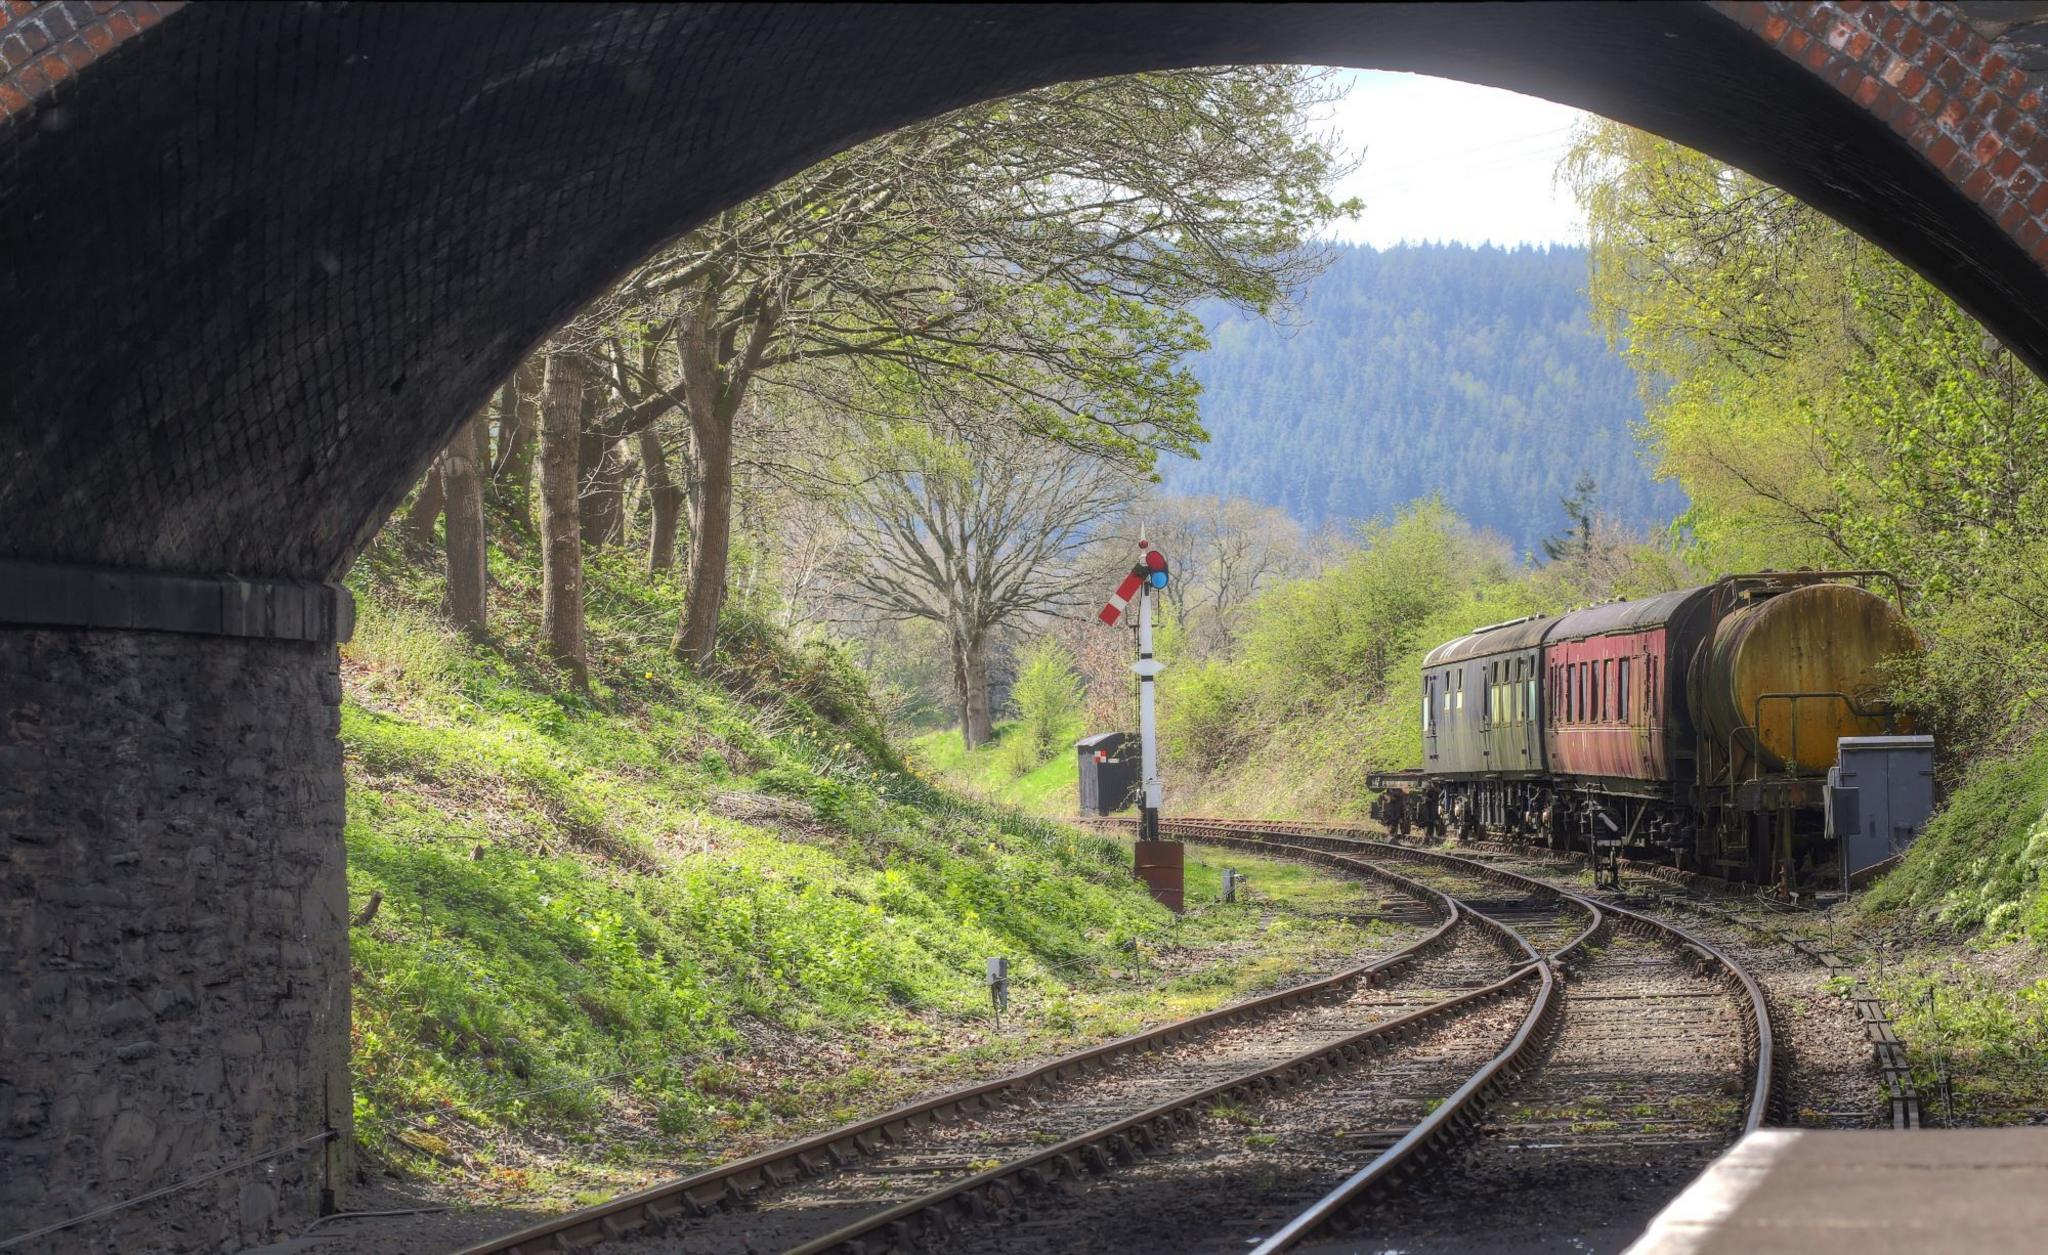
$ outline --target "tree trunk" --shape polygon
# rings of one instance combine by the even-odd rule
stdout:
[[[482,636],[486,629],[486,538],[483,502],[483,478],[477,433],[488,426],[488,416],[481,412],[464,427],[439,458],[439,469],[446,510],[445,544],[447,561],[445,612],[451,621],[473,635]]]
[[[683,623],[675,645],[678,656],[693,667],[701,668],[709,663],[715,650],[718,622],[725,594],[729,557],[733,474],[732,419],[714,411],[699,421],[695,405],[691,406],[699,459]]]
[[[591,548],[600,548],[618,541],[623,515],[625,464],[618,440],[598,432],[584,431],[579,442],[579,462],[583,478],[580,500],[582,538]]]
[[[696,465],[685,607],[674,648],[683,663],[701,669],[713,659],[728,573],[733,492],[734,424],[749,384],[774,333],[779,314],[763,300],[749,297],[752,324],[742,337],[739,323],[727,321],[720,330],[716,284],[708,281],[695,300],[696,313],[679,321],[676,342],[685,409],[690,421]]]
[[[539,368],[530,360],[518,368],[506,390],[512,401],[508,419],[501,419],[500,435],[492,474],[498,497],[524,529],[533,528],[532,502],[533,458],[538,425],[537,400],[542,383]]]
[[[992,711],[990,697],[987,645],[985,638],[976,641],[969,651],[967,659],[967,711],[972,733],[977,745],[985,744],[992,739]]]
[[[986,640],[980,636],[969,641],[956,635],[953,642],[956,699],[964,747],[971,751],[987,743],[992,738],[992,714],[990,702]]]
[[[576,688],[588,688],[588,669],[585,655],[577,450],[582,427],[584,389],[582,363],[572,352],[554,351],[547,356],[540,409],[539,460],[541,533],[543,540],[543,629],[548,651],[568,671]]]
[[[444,504],[444,493],[437,459],[436,465],[430,466],[420,489],[406,516],[404,526],[413,538],[423,544],[431,544]]]
[[[684,493],[672,478],[658,430],[650,426],[641,432],[638,439],[641,459],[651,501],[652,513],[648,552],[648,571],[653,572],[671,571],[675,564],[675,547]]]
[[[492,447],[492,432],[493,422],[491,408],[487,407],[476,416],[471,425],[475,458],[475,471],[480,485],[486,480],[493,462]],[[501,394],[500,403],[504,400]]]

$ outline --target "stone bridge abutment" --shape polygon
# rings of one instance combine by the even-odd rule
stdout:
[[[1838,3],[921,6],[209,4],[0,0],[0,894],[0,1240],[231,1167],[199,1185],[66,1232],[69,1245],[228,1250],[306,1220],[336,1177],[347,1132],[347,944],[335,650],[350,618],[337,578],[450,433],[547,333],[648,252],[725,206],[863,138],[931,113],[1053,81],[1184,65],[1289,61],[1438,73],[1553,98],[1671,136],[1782,185],[1877,241],[1949,291],[2038,371],[2048,364],[2048,3]],[[234,1164],[311,1138],[255,1168]]]

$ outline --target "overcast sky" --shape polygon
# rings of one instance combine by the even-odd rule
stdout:
[[[1488,87],[1401,73],[1346,71],[1353,84],[1347,99],[1333,107],[1330,121],[1353,152],[1364,150],[1364,165],[1338,188],[1341,195],[1359,195],[1367,203],[1362,217],[1335,229],[1339,237],[1382,247],[1405,241],[1444,240],[1495,244],[1580,242],[1583,232],[1571,196],[1552,182],[1554,169],[1582,112],[1565,106]]]

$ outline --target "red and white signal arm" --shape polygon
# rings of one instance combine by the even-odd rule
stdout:
[[[1163,575],[1167,568],[1167,562],[1162,552],[1151,547],[1148,542],[1140,541],[1141,559],[1122,580],[1099,614],[1100,620],[1107,625],[1115,625],[1127,607],[1130,601],[1147,581],[1151,580],[1155,587],[1164,587]],[[1162,578],[1154,578],[1156,573]]]
[[[1099,614],[1100,621],[1108,625],[1114,625],[1144,582],[1145,574],[1140,568],[1133,568],[1119,584]]]

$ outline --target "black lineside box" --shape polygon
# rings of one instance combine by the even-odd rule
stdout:
[[[1138,785],[1141,764],[1139,739],[1134,733],[1108,732],[1084,738],[1075,743],[1079,768],[1079,810],[1083,815],[1108,815],[1131,806]]]

